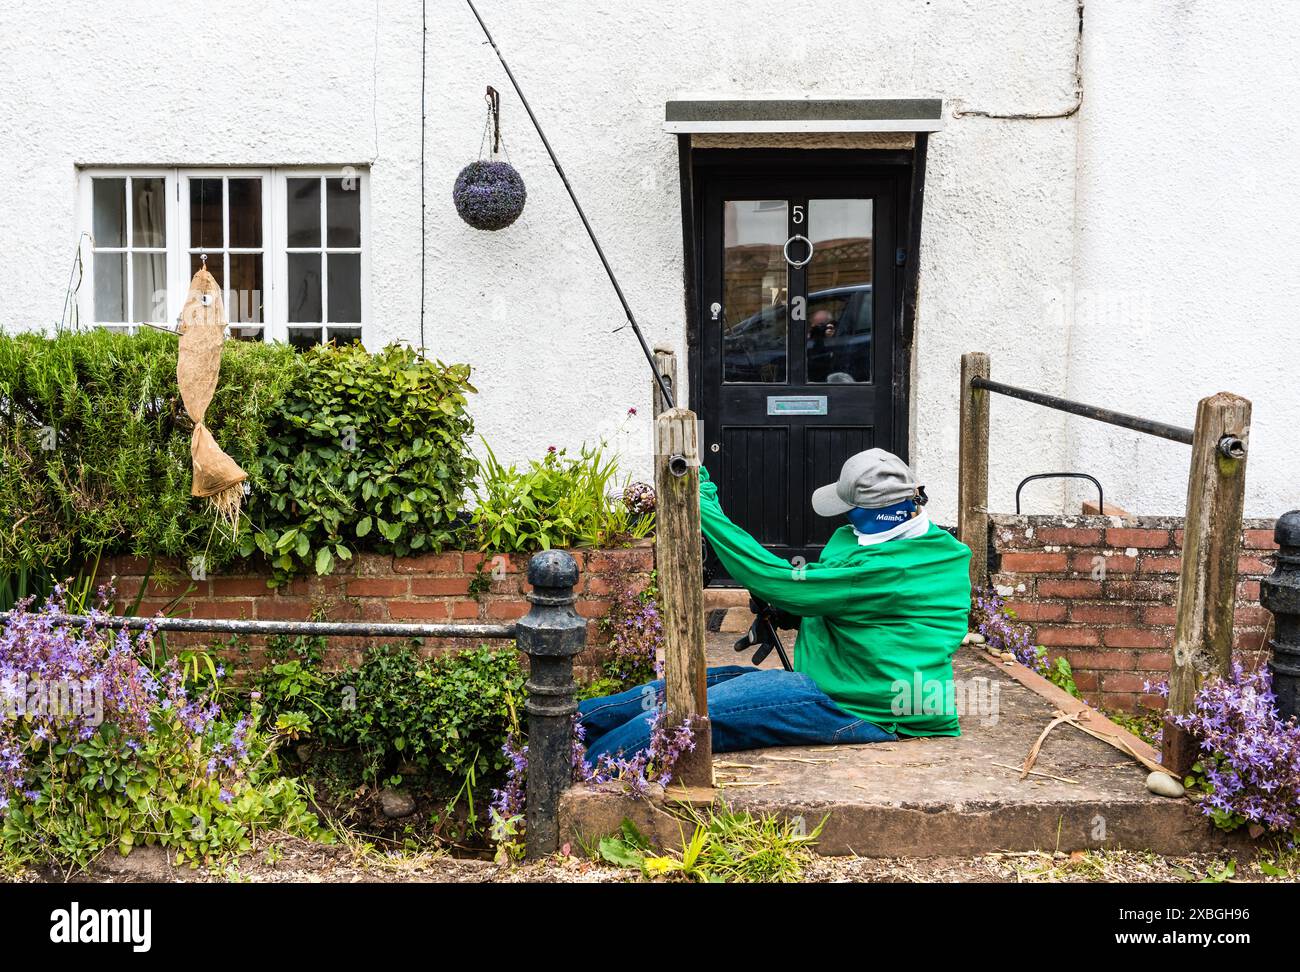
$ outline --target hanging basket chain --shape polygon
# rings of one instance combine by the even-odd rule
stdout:
[[[508,149],[501,134],[500,117],[500,94],[494,87],[489,85],[486,89],[487,114],[480,145],[479,158],[483,160],[490,133],[492,145],[491,156],[494,161],[504,152],[506,160],[510,159]]]

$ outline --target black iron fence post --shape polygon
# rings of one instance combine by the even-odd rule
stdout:
[[[527,596],[533,607],[516,625],[517,646],[530,657],[530,674],[527,684],[528,769],[526,791],[526,855],[533,859],[554,853],[558,846],[558,801],[572,779],[572,717],[578,707],[574,697],[576,686],[572,676],[573,658],[585,648],[586,622],[574,609],[579,572],[575,559],[564,551],[544,551],[530,559],[527,577],[534,590]]]
[[[1273,686],[1279,715],[1284,719],[1300,714],[1300,509],[1283,514],[1277,521],[1274,536],[1278,546],[1275,572],[1261,582],[1261,604],[1274,614],[1274,636],[1270,643],[1272,654],[1269,665],[1273,675]]]

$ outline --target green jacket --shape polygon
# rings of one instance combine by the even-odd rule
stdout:
[[[818,561],[797,567],[772,553],[726,516],[717,500],[717,487],[701,467],[702,530],[731,576],[758,598],[804,619],[795,646],[794,664],[847,712],[904,736],[959,735],[951,660],[967,631],[971,591],[968,572],[971,550],[936,525],[919,537],[861,546],[851,525],[844,525],[831,536]]]

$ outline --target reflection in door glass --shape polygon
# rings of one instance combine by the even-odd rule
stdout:
[[[787,368],[787,314],[788,290],[787,267],[782,251],[788,232],[786,200],[738,200],[724,202],[723,315],[722,319],[723,381],[729,382],[785,383]]]
[[[809,201],[809,235],[815,246],[814,256],[808,267],[808,300],[806,358],[808,381],[819,383],[866,383],[871,381],[873,330],[872,268],[873,248],[872,199],[813,199]]]

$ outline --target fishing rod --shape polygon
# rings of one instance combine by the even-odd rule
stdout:
[[[613,287],[650,367],[667,408],[675,407],[672,390],[666,378],[655,365],[653,352],[646,340],[588,219],[558,159],[519,84],[472,0],[465,0],[501,64],[537,133],[574,206]]]

